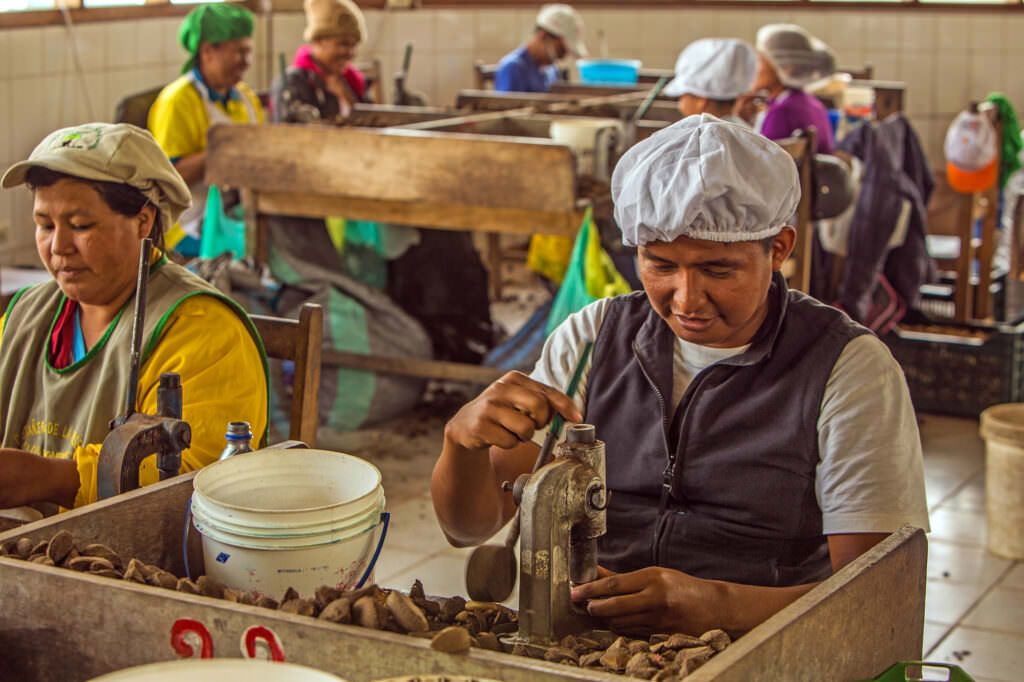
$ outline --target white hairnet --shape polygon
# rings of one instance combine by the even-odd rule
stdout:
[[[791,88],[803,88],[813,82],[829,76],[836,70],[834,54],[826,44],[814,37],[800,26],[787,24],[771,24],[763,27],[757,32],[756,49],[772,63],[782,84]]]
[[[611,186],[615,219],[622,232],[625,246],[638,246],[653,242],[670,242],[680,237],[721,242],[757,241],[778,234],[794,214],[800,199],[800,184],[795,162],[788,152],[775,143],[742,126],[703,114],[685,118],[632,147],[616,165]]]
[[[712,39],[701,39],[690,44],[680,54],[675,65],[675,77],[662,92],[669,97],[680,97],[686,94],[715,100],[730,101],[750,91],[757,71],[757,58],[754,49],[744,41],[736,39]]]

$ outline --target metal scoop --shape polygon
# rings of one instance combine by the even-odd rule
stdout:
[[[482,545],[475,548],[467,561],[465,577],[468,596],[475,601],[502,602],[509,598],[516,584],[518,569],[515,547],[519,540],[520,526],[520,516],[517,510],[503,545]],[[536,471],[550,462],[554,447],[558,443],[565,419],[557,413],[551,423],[532,472]],[[587,343],[576,365],[566,394],[572,398],[577,390],[583,371],[593,347],[593,343]],[[511,490],[511,482],[505,482],[502,489]]]

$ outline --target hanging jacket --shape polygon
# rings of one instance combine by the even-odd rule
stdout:
[[[899,298],[892,304],[901,309],[916,307],[920,298],[920,286],[935,279],[936,269],[926,247],[928,201],[934,188],[934,180],[918,137],[904,116],[894,115],[881,122],[859,126],[842,140],[840,148],[861,160],[864,165],[864,176],[851,227],[847,257],[844,263],[837,304],[856,320],[874,329],[879,329],[872,319],[879,297],[890,299],[889,288]],[[910,210],[906,236],[901,245],[889,247],[904,208],[905,202],[909,202]],[[899,320],[890,318],[887,323],[893,325]]]

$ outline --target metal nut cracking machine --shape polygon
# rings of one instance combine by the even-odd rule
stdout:
[[[570,593],[571,585],[592,581],[597,578],[597,539],[606,533],[606,509],[608,495],[605,482],[605,444],[597,440],[594,425],[578,424],[567,428],[565,442],[557,446],[554,459],[534,473],[519,476],[513,489],[513,495],[520,509],[520,602],[518,642],[541,645],[558,641],[567,635],[587,632],[593,629],[593,624],[584,610],[571,602]]]

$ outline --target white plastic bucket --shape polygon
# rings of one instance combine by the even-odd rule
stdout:
[[[564,118],[553,120],[550,125],[550,136],[552,140],[571,147],[578,153],[593,152],[596,145],[598,131],[608,128],[622,129],[622,123],[615,119],[609,119],[595,118],[591,119],[581,118]]]
[[[195,478],[191,508],[194,525],[201,535],[206,573],[226,586],[278,598],[291,586],[304,596],[311,596],[322,584],[350,590],[365,573],[376,543],[385,500],[378,468],[352,455],[318,450],[270,450],[238,455],[205,468]]]
[[[588,175],[597,173],[599,134],[606,129],[613,129],[618,135],[617,140],[622,138],[623,125],[620,121],[613,119],[589,118],[556,118],[550,123],[549,134],[552,140],[570,147],[576,155],[578,173]]]
[[[248,682],[345,682],[341,678],[309,667],[286,663],[240,659],[195,659],[189,660],[157,663],[134,667],[94,678],[91,682],[180,682],[184,680],[191,682],[224,682],[230,680],[244,680]]]
[[[994,405],[983,412],[980,419],[980,433],[986,444],[986,484],[987,548],[992,553],[1009,559],[1024,560],[1024,403]]]

